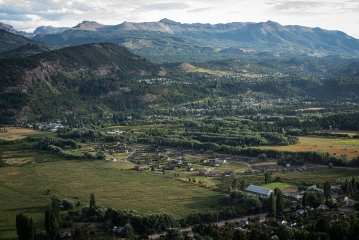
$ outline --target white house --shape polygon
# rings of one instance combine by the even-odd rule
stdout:
[[[226,162],[226,160],[225,159],[221,159],[217,158],[219,159],[215,159],[215,163],[218,164],[225,164]]]

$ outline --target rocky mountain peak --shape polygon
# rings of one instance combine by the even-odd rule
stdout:
[[[101,24],[94,21],[83,21],[83,22],[79,24],[72,28],[72,29],[77,30],[83,30],[96,31],[97,29],[105,27],[105,26]]]

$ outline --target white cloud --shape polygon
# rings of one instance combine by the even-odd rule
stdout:
[[[163,11],[174,10],[185,9],[189,7],[190,6],[186,4],[181,2],[171,2],[167,3],[155,3],[147,4],[140,8],[145,9],[152,10]]]
[[[200,8],[187,11],[189,13],[193,13],[206,12],[210,10],[213,10],[213,7],[207,7],[205,8]]]

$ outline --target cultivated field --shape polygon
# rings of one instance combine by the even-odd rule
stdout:
[[[173,174],[168,173],[164,175],[152,172],[137,172],[129,169],[132,165],[124,163],[111,163],[103,161],[58,161],[52,162],[24,165],[20,167],[8,167],[0,168],[0,210],[1,214],[0,223],[0,239],[16,239],[15,216],[21,212],[33,218],[39,230],[44,231],[43,225],[44,211],[50,203],[50,197],[54,194],[62,198],[68,198],[76,202],[81,201],[81,206],[88,205],[90,193],[94,193],[98,204],[119,209],[136,209],[142,213],[165,212],[173,214],[177,219],[197,211],[205,211],[219,206],[217,200],[219,193],[199,185],[173,178]],[[51,193],[46,195],[47,188]]]
[[[287,146],[264,146],[259,148],[264,149],[273,149],[287,151],[314,151],[329,152],[329,153],[337,156],[346,155],[350,159],[354,158],[359,156],[359,139],[347,138],[333,138],[317,137],[313,136],[307,137],[298,137],[301,143]]]
[[[18,139],[22,139],[32,135],[48,135],[49,133],[38,131],[26,128],[19,128],[12,127],[8,128],[4,128],[8,131],[6,132],[0,132],[0,140],[4,140],[9,141]]]

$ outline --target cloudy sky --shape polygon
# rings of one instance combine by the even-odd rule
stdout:
[[[166,18],[183,23],[207,23],[252,22],[275,21],[283,25],[298,25],[312,27],[318,27],[330,30],[339,30],[359,39],[359,0],[251,0],[137,0],[23,0],[0,0],[0,22],[11,25],[18,30],[32,31],[37,27],[43,25],[51,25],[57,27],[65,26],[72,27],[85,20],[96,21],[102,24],[115,25],[124,21],[135,22],[142,22],[157,21]]]

